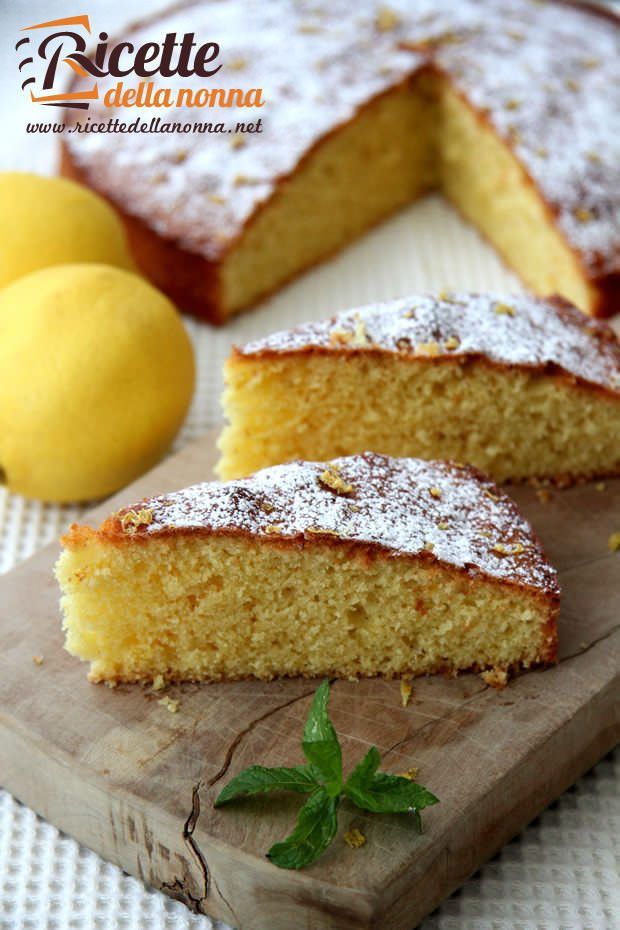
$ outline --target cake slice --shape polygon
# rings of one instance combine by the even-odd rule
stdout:
[[[590,320],[563,300],[487,294],[457,294],[406,298],[342,313],[334,318],[276,334],[234,350],[225,367],[224,409],[229,421],[221,437],[218,475],[228,480],[263,467],[295,459],[323,460],[368,449],[395,456],[453,459],[474,464],[500,481],[542,478],[565,482],[580,478],[612,475],[620,473],[620,345],[614,331],[606,324]]]
[[[229,483],[206,483],[138,503],[109,517],[98,530],[74,524],[62,541],[65,548],[55,569],[63,591],[67,651],[89,662],[92,681],[191,680],[271,679],[276,676],[398,676],[476,669],[500,672],[554,661],[559,588],[539,542],[511,499],[482,474],[464,465],[364,454],[326,463],[293,462]]]

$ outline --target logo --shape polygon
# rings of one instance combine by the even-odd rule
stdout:
[[[192,32],[183,34],[167,33],[161,42],[149,41],[136,46],[130,41],[110,42],[107,32],[100,32],[96,46],[87,53],[87,45],[92,42],[90,18],[85,14],[25,26],[21,31],[28,34],[17,41],[15,48],[22,56],[18,64],[20,75],[24,76],[21,89],[28,93],[32,102],[38,105],[87,110],[93,101],[99,101],[106,108],[139,106],[144,107],[263,107],[262,88],[211,88],[194,79],[210,79],[221,70],[219,43],[211,41],[200,44]],[[175,78],[194,78],[191,86],[174,89],[155,84],[154,77],[166,79]],[[76,75],[79,79],[79,89],[62,90],[63,86],[75,81]],[[131,78],[130,87],[125,86],[126,78]]]

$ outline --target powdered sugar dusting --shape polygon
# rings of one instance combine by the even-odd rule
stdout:
[[[494,483],[469,466],[412,459],[396,459],[372,453],[337,459],[328,464],[296,462],[267,468],[247,478],[225,483],[205,483],[139,503],[136,508],[149,511],[149,521],[131,533],[149,537],[164,533],[189,533],[193,532],[246,533],[269,539],[294,539],[302,543],[322,540],[377,546],[390,555],[419,555],[455,566],[473,576],[480,573],[508,582],[523,584],[550,593],[558,593],[556,576],[526,520],[521,516],[512,500]],[[118,526],[120,531],[122,517],[130,508],[121,511]],[[327,480],[326,471],[340,481]]]
[[[380,351],[420,357],[453,356],[457,357],[484,356],[497,363],[549,370],[559,369],[582,381],[620,393],[620,344],[613,330],[607,324],[591,319],[564,302],[550,302],[523,295],[473,294],[451,293],[440,297],[424,296],[405,298],[344,312],[328,320],[310,323],[252,342],[237,350],[244,357],[276,353],[302,352],[309,349],[336,350],[341,352]]]
[[[130,123],[136,116],[188,123],[263,119],[264,133],[243,135],[243,145],[232,147],[230,134],[65,134],[66,145],[93,185],[162,234],[207,257],[216,257],[317,140],[354,116],[366,102],[434,60],[513,148],[556,215],[559,227],[593,273],[606,274],[618,268],[620,243],[620,111],[613,94],[620,85],[620,30],[613,20],[574,6],[525,0],[415,0],[358,0],[353,6],[346,0],[281,0],[277,4],[248,0],[221,0],[178,7],[131,34],[133,44],[158,40],[167,32],[194,32],[201,41],[215,40],[221,45],[223,68],[207,84],[199,78],[166,79],[165,87],[263,87],[267,98],[262,109],[227,108],[159,110],[155,107],[116,110],[97,103],[90,108],[93,120],[115,117]],[[124,78],[125,90],[136,86],[136,77]]]

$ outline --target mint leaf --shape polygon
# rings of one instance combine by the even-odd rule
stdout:
[[[328,794],[334,796],[340,793],[342,786],[342,751],[335,730],[328,715],[329,689],[329,682],[324,681],[316,691],[306,725],[304,730],[302,748],[305,756],[320,772],[325,784]]]
[[[363,758],[355,768],[349,777],[346,783],[345,790],[349,786],[361,788],[368,786],[379,766],[381,760],[379,750],[375,747],[371,747]]]
[[[298,869],[313,862],[322,854],[332,841],[337,831],[337,814],[338,798],[329,795],[326,789],[322,787],[314,792],[300,811],[296,826],[292,834],[285,840],[272,846],[267,855],[271,862],[281,868]]]
[[[359,778],[354,778],[358,767],[344,786],[345,795],[357,806],[364,810],[377,813],[399,813],[413,810],[417,811],[437,803],[438,799],[424,787],[404,777],[381,772],[373,774],[371,778],[365,781]]]
[[[234,799],[241,797],[278,790],[286,790],[301,793],[310,793],[319,786],[311,766],[298,766],[289,768],[281,767],[270,768],[255,765],[246,769],[228,783],[220,793],[215,801],[213,806],[218,807]]]
[[[271,862],[280,868],[299,869],[316,860],[331,843],[337,832],[337,810],[341,797],[345,796],[363,810],[378,813],[396,813],[407,812],[421,832],[420,810],[438,802],[437,798],[425,788],[407,778],[378,771],[381,759],[377,747],[371,747],[343,785],[341,747],[328,713],[329,684],[326,680],[317,688],[304,731],[302,747],[309,764],[289,768],[281,767],[270,768],[254,765],[240,773],[221,791],[214,803],[217,808],[237,798],[278,790],[288,790],[311,795],[300,811],[294,831],[287,839],[272,846],[268,853]]]

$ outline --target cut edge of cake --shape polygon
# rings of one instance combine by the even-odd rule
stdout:
[[[454,458],[472,463],[500,480],[548,480],[560,485],[620,474],[620,343],[611,326],[587,317],[560,297],[544,299],[523,295],[443,293],[398,299],[343,312],[329,319],[305,324],[234,348],[225,366],[224,410],[228,421],[220,437],[218,475],[227,479],[294,458],[314,459],[357,453],[367,448],[397,456],[416,455],[426,458]]]
[[[261,263],[260,244],[266,240],[261,226],[269,227],[269,213],[276,219],[283,192],[295,185],[304,169],[338,136],[363,119],[366,112],[409,81],[412,95],[428,75],[438,84],[436,96],[449,102],[436,106],[438,113],[444,108],[443,121],[449,123],[459,107],[457,134],[471,135],[473,125],[477,126],[479,147],[488,149],[485,140],[496,150],[492,158],[505,164],[497,173],[496,183],[500,183],[508,165],[510,174],[518,177],[522,195],[528,202],[526,213],[535,213],[538,220],[521,236],[516,252],[527,251],[546,260],[522,261],[505,237],[511,225],[505,216],[494,220],[493,211],[480,202],[480,209],[455,193],[440,177],[435,184],[468,220],[472,221],[531,288],[539,293],[566,288],[565,296],[594,316],[612,316],[620,299],[620,266],[608,247],[578,247],[583,235],[571,235],[556,221],[563,202],[552,202],[536,179],[536,167],[544,174],[544,148],[528,141],[523,158],[524,139],[520,138],[519,101],[498,99],[492,108],[477,105],[458,84],[458,66],[453,75],[433,54],[433,43],[421,43],[394,35],[396,49],[411,52],[411,67],[396,69],[394,81],[361,102],[349,119],[341,119],[314,138],[292,168],[275,176],[271,193],[261,200],[234,235],[226,235],[224,222],[220,231],[200,236],[201,246],[188,245],[183,236],[159,234],[148,220],[127,209],[123,195],[106,189],[92,170],[72,152],[70,142],[61,143],[61,173],[94,188],[113,202],[128,226],[129,237],[139,264],[155,283],[186,309],[218,325],[251,306],[356,238],[352,234],[310,253],[291,270],[284,269],[281,261],[272,263],[270,280],[259,286],[251,270]],[[465,145],[452,145],[470,159],[459,167],[471,181],[489,172],[478,170],[477,150],[472,156]],[[585,17],[604,17],[618,29],[620,20],[616,13],[575,3]],[[369,217],[365,229],[390,214],[398,205],[398,197],[379,215]],[[576,93],[578,81],[570,76],[556,94]],[[584,172],[592,172],[597,153],[584,155]],[[577,209],[582,224],[589,223],[587,203]],[[516,126],[504,126],[504,109],[511,111]],[[449,170],[450,158],[439,152],[443,173]],[[135,29],[158,20],[163,13],[133,25]],[[501,231],[503,239],[496,241],[491,224]],[[236,294],[241,280],[249,282],[243,293]],[[393,135],[402,137],[401,126],[396,122]],[[557,266],[553,282],[549,282],[550,269]],[[596,177],[591,188],[596,191],[600,185]],[[537,239],[545,231],[545,246]],[[441,36],[434,47],[441,51]],[[476,184],[467,183],[466,192]]]
[[[229,484],[209,483],[140,502],[109,517],[98,530],[74,524],[65,536],[56,571],[63,593],[68,651],[92,663],[90,678],[95,681],[264,679],[283,676],[392,677],[470,671],[506,673],[556,661],[559,583],[539,541],[510,498],[477,470],[453,463],[400,460],[369,453],[326,463],[290,463]]]

